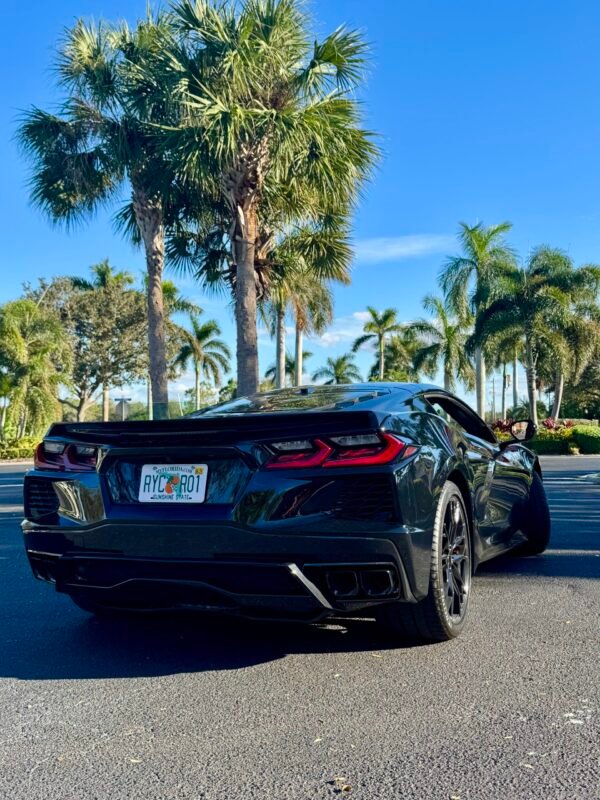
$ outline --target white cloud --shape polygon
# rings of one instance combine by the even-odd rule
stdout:
[[[355,245],[355,256],[358,264],[373,264],[407,259],[431,254],[444,253],[455,247],[455,237],[446,235],[422,234],[364,239],[358,240]]]
[[[336,318],[330,327],[325,333],[318,337],[311,337],[313,341],[324,348],[333,347],[339,343],[344,342],[352,342],[363,333],[363,327],[364,323],[370,316],[369,311],[357,311],[352,314],[347,316]]]

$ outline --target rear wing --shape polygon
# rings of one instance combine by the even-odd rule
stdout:
[[[251,440],[272,440],[276,438],[297,438],[313,435],[329,435],[378,431],[385,416],[372,411],[359,411],[342,410],[338,411],[247,414],[243,415],[203,416],[167,420],[84,423],[54,423],[43,439],[101,446],[166,446],[170,443],[183,444],[222,444]]]

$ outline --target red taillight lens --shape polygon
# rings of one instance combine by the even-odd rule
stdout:
[[[365,466],[387,464],[401,456],[405,457],[406,450],[410,448],[412,453],[417,448],[411,447],[401,440],[389,434],[381,434],[380,444],[355,447],[343,447],[336,451],[332,458],[322,465],[327,468],[336,467]]]
[[[282,443],[283,447],[274,457],[266,466],[270,469],[307,468],[321,466],[333,452],[333,448],[317,438],[312,444],[310,442],[302,443],[298,443],[299,446],[303,445],[305,449],[295,450],[288,450],[285,446],[289,443]]]
[[[36,469],[80,472],[87,471],[92,471],[96,469],[98,450],[93,446],[69,444],[53,441],[44,441],[37,446],[34,457],[34,465]]]
[[[64,470],[64,455],[65,445],[62,443],[41,442],[35,449],[34,458],[34,466],[36,469],[51,470]]]
[[[285,442],[274,443],[273,448],[276,452],[266,465],[266,469],[290,469],[316,467],[328,468],[362,466],[383,465],[400,458],[407,458],[415,453],[418,448],[389,433],[334,437],[327,441],[317,439],[309,441]]]

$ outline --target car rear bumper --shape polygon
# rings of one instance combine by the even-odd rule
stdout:
[[[277,533],[252,530],[232,524],[158,524],[106,523],[84,528],[47,527],[26,521],[23,525],[26,549],[34,575],[54,584],[58,590],[106,607],[145,609],[200,609],[260,618],[316,619],[334,614],[353,613],[394,599],[413,603],[427,593],[431,534],[399,526],[385,534],[368,535],[364,529],[323,535],[292,529]]]

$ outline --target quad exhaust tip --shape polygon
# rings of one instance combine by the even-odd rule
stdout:
[[[372,598],[384,598],[398,593],[398,581],[394,570],[389,568],[373,568],[363,567],[356,569],[338,569],[325,572],[326,583],[333,596],[340,599],[349,599],[365,597]]]

